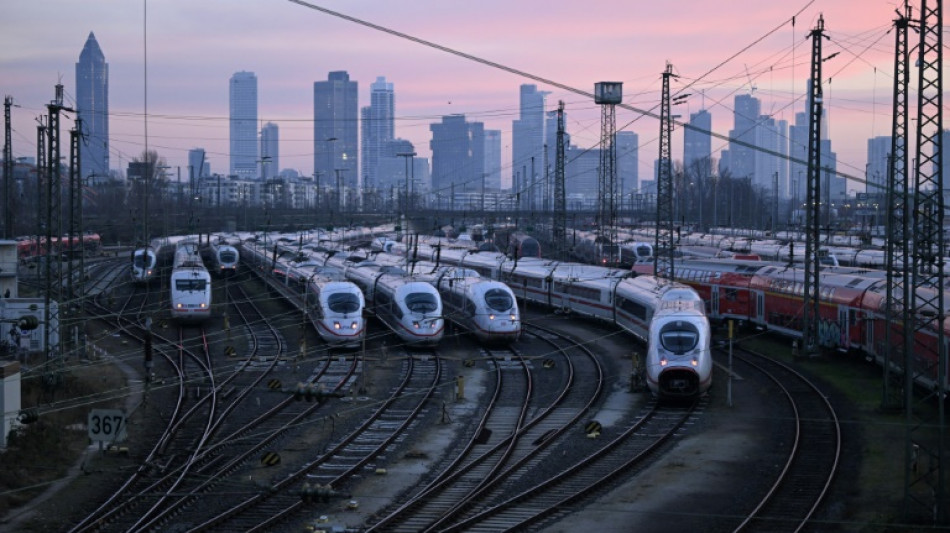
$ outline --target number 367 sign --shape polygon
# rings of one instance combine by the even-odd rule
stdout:
[[[95,441],[101,441],[114,443],[123,441],[126,437],[126,421],[125,414],[122,410],[116,409],[94,409],[90,411],[88,418],[88,431],[89,439]]]

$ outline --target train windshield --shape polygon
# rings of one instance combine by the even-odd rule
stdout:
[[[532,238],[527,238],[522,241],[521,246],[520,257],[541,257],[540,249],[540,245],[538,241]]]
[[[330,310],[336,313],[355,313],[359,311],[360,307],[360,303],[358,298],[355,294],[349,293],[334,293],[329,295],[327,302],[327,304]]]
[[[181,279],[175,280],[175,289],[178,291],[205,291],[207,286],[207,280],[198,278],[200,279]]]
[[[224,250],[219,252],[219,257],[222,262],[227,262],[229,263],[237,261],[237,255],[235,251],[231,250]]]
[[[406,306],[411,312],[424,313],[435,312],[438,308],[438,303],[434,294],[428,293],[411,293],[406,296]]]
[[[490,309],[501,312],[507,311],[511,309],[513,305],[513,300],[509,293],[501,289],[491,289],[485,292],[485,300],[486,304]]]
[[[635,247],[636,251],[636,256],[643,258],[650,258],[652,255],[652,250],[650,246],[646,245],[639,245]]]
[[[661,329],[659,334],[659,338],[663,348],[678,355],[683,354],[695,348],[699,341],[699,332],[695,325],[682,321],[674,321],[664,325]]]
[[[154,256],[143,254],[136,254],[133,259],[133,265],[137,268],[150,268],[154,267]]]

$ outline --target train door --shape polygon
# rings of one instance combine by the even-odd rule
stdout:
[[[847,350],[851,348],[852,328],[856,321],[856,311],[846,306],[839,306],[838,311],[838,320],[840,331],[838,343],[840,349]]]
[[[719,303],[720,291],[720,287],[714,284],[710,286],[710,296],[711,294],[710,303],[711,308],[710,311],[710,316],[713,318],[719,318],[720,312]]]
[[[754,319],[756,324],[764,325],[765,321],[764,317],[765,313],[764,292],[760,291],[754,291],[755,299],[755,308]]]
[[[864,339],[865,351],[869,353],[873,353],[875,348],[874,345],[874,328],[875,320],[869,319],[872,317],[864,316],[866,317],[861,321],[864,329]]]

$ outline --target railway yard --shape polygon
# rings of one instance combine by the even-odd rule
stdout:
[[[84,444],[84,431],[71,432],[78,445],[57,465],[17,465],[33,491],[8,491],[0,531],[575,531],[596,526],[601,531],[797,531],[905,531],[925,519],[901,515],[904,430],[900,414],[879,413],[880,369],[859,358],[837,355],[806,359],[794,358],[788,340],[741,330],[730,358],[724,330],[716,331],[714,387],[698,401],[659,402],[632,380],[634,362],[643,359],[645,346],[613,327],[535,305],[524,305],[522,339],[508,346],[484,346],[451,326],[437,347],[409,347],[371,319],[365,343],[356,350],[330,350],[302,319],[300,310],[247,269],[214,285],[213,318],[201,325],[181,325],[160,318],[152,327],[153,376],[144,377],[142,316],[161,315],[169,294],[159,279],[144,287],[126,283],[128,264],[117,260],[96,266],[94,302],[89,308],[96,357],[68,362],[86,400],[36,394],[39,412],[55,404],[119,408],[128,413],[128,438],[110,450]],[[51,413],[30,427],[49,425]]]

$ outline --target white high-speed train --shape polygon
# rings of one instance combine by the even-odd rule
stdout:
[[[170,283],[171,317],[183,322],[200,322],[210,317],[212,296],[210,276],[199,255],[197,242],[192,240],[183,240],[176,243],[173,266]]]
[[[660,398],[677,398],[694,397],[705,393],[712,384],[712,361],[710,347],[710,327],[700,297],[687,285],[645,275],[637,276],[628,270],[614,269],[577,263],[568,263],[529,258],[516,260],[497,253],[441,249],[419,246],[415,253],[418,258],[471,269],[486,277],[506,283],[517,297],[615,324],[647,344],[646,381],[651,391]],[[392,253],[405,255],[408,249],[400,243],[386,246]]]
[[[140,284],[148,284],[157,272],[157,254],[155,249],[150,246],[145,247],[136,249],[133,252],[130,269],[130,273],[133,283]]]
[[[222,237],[210,239],[210,246],[212,269],[213,272],[220,276],[233,275],[236,271],[239,264],[240,256],[238,249],[234,246],[230,244]]]
[[[367,330],[364,316],[365,300],[363,294],[355,284],[346,280],[340,269],[323,266],[323,261],[317,261],[306,256],[287,250],[276,255],[263,244],[245,243],[242,248],[244,257],[253,270],[273,279],[287,288],[285,294],[301,303],[320,337],[331,347],[342,348],[358,348],[365,338]]]
[[[474,336],[481,342],[488,345],[503,345],[519,340],[522,328],[522,323],[516,298],[508,285],[502,282],[481,276],[477,271],[468,268],[449,266],[439,266],[434,263],[426,261],[415,263],[411,269],[413,277],[428,282],[437,288],[442,298],[446,318],[450,320]],[[379,253],[373,260],[382,264],[399,265],[406,260],[396,255]]]
[[[315,256],[323,255],[327,265],[341,268],[348,280],[356,284],[363,292],[369,311],[374,314],[406,344],[416,346],[434,346],[440,342],[444,334],[444,322],[442,300],[439,293],[431,284],[413,279],[400,269],[395,267],[382,265],[371,261],[351,262],[341,254],[324,254],[315,251]]]

